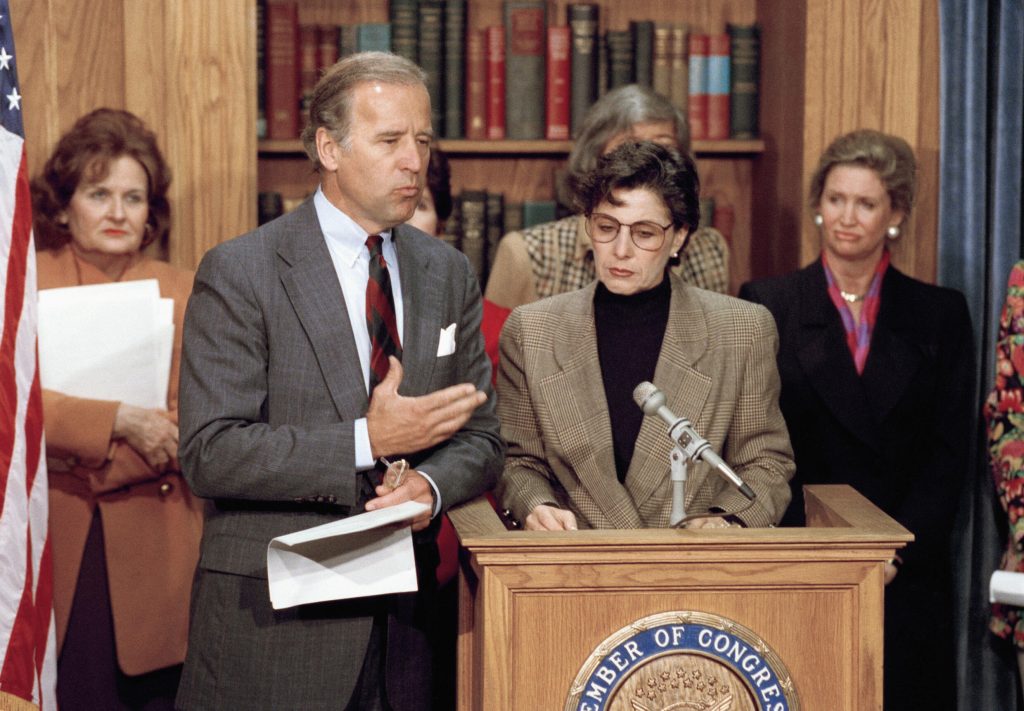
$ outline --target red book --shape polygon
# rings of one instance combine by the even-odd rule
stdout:
[[[340,27],[336,25],[321,25],[318,29],[318,52],[317,56],[318,76],[322,76],[324,72],[335,64],[339,58],[339,49]]]
[[[505,74],[505,28],[501,26],[492,26],[485,29],[485,43],[487,78],[486,94],[487,98],[486,123],[488,139],[497,140],[504,139],[506,135]]]
[[[485,49],[485,32],[481,30],[469,30],[466,34],[466,88],[465,133],[467,140],[481,140],[487,138],[487,65]]]
[[[730,135],[730,35],[722,34],[708,36],[707,83],[707,139],[712,140],[727,140]]]
[[[563,26],[549,26],[547,36],[546,89],[546,128],[545,135],[547,140],[568,140],[570,136],[570,68],[571,30],[567,24]]]
[[[298,16],[296,3],[292,1],[271,1],[266,6],[266,55],[267,59],[266,74],[266,86],[267,138],[272,139],[295,139],[298,134],[299,89],[298,54]]]
[[[691,140],[707,140],[708,97],[707,85],[708,35],[691,34],[689,38],[689,91],[688,118],[690,129]]]

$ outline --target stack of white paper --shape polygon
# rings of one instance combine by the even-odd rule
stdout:
[[[990,581],[990,602],[996,602],[1024,608],[1024,573],[998,570],[993,572]]]
[[[160,297],[158,281],[146,280],[41,290],[39,294],[39,343],[40,373],[42,387],[78,397],[125,402],[139,407],[167,409],[167,394],[173,346],[173,300]]]
[[[268,546],[267,565],[269,592],[273,608],[280,609],[310,603],[418,590],[409,520],[430,509],[427,505],[412,500],[398,505],[346,518],[273,539]]]

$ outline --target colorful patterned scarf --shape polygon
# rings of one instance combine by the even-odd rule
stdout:
[[[858,374],[862,374],[869,353],[870,343],[880,304],[880,296],[882,280],[890,261],[889,249],[884,249],[868,291],[864,298],[859,325],[855,320],[848,303],[843,299],[838,285],[828,265],[824,250],[821,257],[828,286],[829,296],[840,314],[847,338],[847,344],[852,356]]]

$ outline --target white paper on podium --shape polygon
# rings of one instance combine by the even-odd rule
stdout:
[[[139,407],[165,409],[173,346],[173,300],[160,298],[158,281],[151,279],[116,283],[41,290],[39,294],[39,342],[40,376],[43,387],[78,397],[125,402]]]
[[[1006,604],[1019,607],[1024,607],[1024,573],[997,570],[993,572],[990,581],[990,602]]]
[[[296,605],[417,590],[417,580],[409,520],[430,509],[427,505],[412,500],[398,505],[361,514],[275,538],[270,542],[267,552],[267,568],[270,597],[274,609],[282,609]]]

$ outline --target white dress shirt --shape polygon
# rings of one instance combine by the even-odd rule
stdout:
[[[365,387],[369,394],[369,377],[371,345],[365,314],[366,287],[369,276],[369,251],[365,243],[369,234],[353,220],[330,202],[318,186],[313,199],[315,209],[342,291],[359,359]],[[382,240],[382,253],[386,262],[394,300],[396,320],[400,342],[404,343],[404,314],[398,257],[390,230],[380,233]],[[367,419],[363,417],[354,421],[355,467],[360,470],[372,469],[374,465],[367,427]],[[434,516],[440,509],[440,493],[432,479],[421,472],[434,490],[436,502]]]

